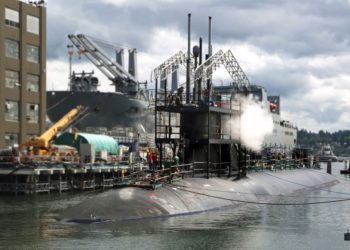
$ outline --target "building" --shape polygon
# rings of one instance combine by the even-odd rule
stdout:
[[[46,9],[42,1],[35,3],[32,2],[28,3],[16,0],[1,0],[0,3],[0,148],[8,147],[15,144],[19,144],[29,137],[40,134],[45,130],[46,106]]]

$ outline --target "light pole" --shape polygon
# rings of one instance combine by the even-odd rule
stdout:
[[[73,49],[73,45],[67,45],[67,50],[69,58],[69,78],[71,81],[72,77],[72,61]]]

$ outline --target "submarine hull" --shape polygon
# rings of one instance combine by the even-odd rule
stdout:
[[[323,186],[333,185],[339,181],[333,176],[313,170],[307,169],[274,172],[265,172],[251,173],[245,178],[237,181],[233,181],[228,179],[214,178],[209,179],[199,178],[187,178],[179,181],[173,184],[167,184],[155,190],[150,190],[134,187],[130,187],[112,190],[101,193],[89,198],[74,206],[67,208],[60,214],[59,219],[66,222],[87,223],[140,219],[172,216],[202,212],[229,206],[236,206],[243,203],[266,202],[271,201],[274,195],[285,195],[298,191],[302,191]]]

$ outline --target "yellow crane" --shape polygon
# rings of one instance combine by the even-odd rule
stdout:
[[[38,154],[45,154],[49,152],[51,147],[51,143],[55,136],[63,129],[64,129],[70,124],[77,118],[81,115],[84,110],[83,106],[78,105],[80,106],[77,106],[71,110],[58,121],[53,125],[46,131],[41,135],[38,137],[34,137],[25,142],[20,146],[25,147],[31,147],[37,155]]]

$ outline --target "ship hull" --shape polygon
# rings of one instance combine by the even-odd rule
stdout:
[[[331,185],[339,182],[336,178],[330,175],[313,170],[304,169],[275,172],[262,172],[249,174],[248,177],[237,181],[233,181],[229,179],[213,178],[209,179],[201,178],[187,178],[173,184],[166,184],[162,187],[155,190],[147,190],[142,188],[130,187],[112,190],[91,197],[77,205],[66,209],[60,215],[60,219],[65,222],[84,223],[93,223],[107,221],[114,221],[140,219],[172,216],[195,213],[217,209],[229,206],[233,207],[247,202],[255,203],[273,202],[272,197],[275,195],[285,195],[294,192],[317,188],[318,187]]]
[[[148,102],[136,99],[129,98],[122,93],[112,92],[100,92],[56,91],[47,91],[47,113],[51,122],[56,122],[70,110],[78,105],[81,105],[88,108],[87,115],[75,125],[77,128],[98,127],[105,127],[109,129],[113,127],[136,127],[140,124],[152,131],[153,127],[153,122],[148,105]]]

